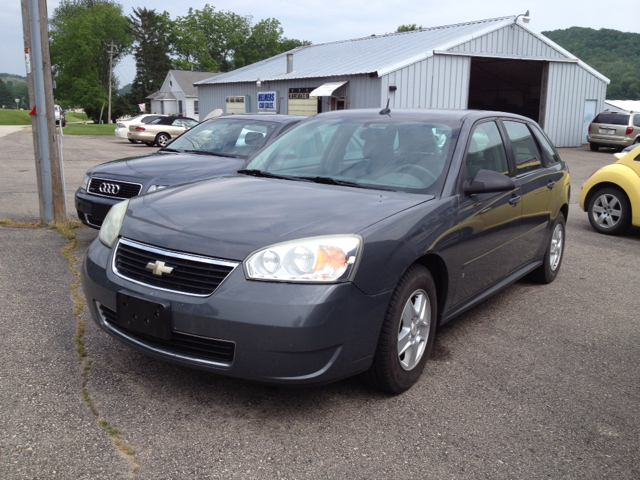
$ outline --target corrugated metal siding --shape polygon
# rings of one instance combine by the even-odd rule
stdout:
[[[544,129],[556,146],[561,147],[574,147],[582,145],[582,132],[585,100],[597,100],[596,112],[603,111],[607,85],[599,79],[578,65],[570,63],[550,62],[546,104],[546,112],[544,120]]]
[[[455,51],[475,53],[487,53],[507,55],[514,55],[547,58],[568,58],[516,24],[512,24],[505,27],[450,49],[450,51]]]
[[[385,105],[388,97],[390,101],[390,108],[414,108],[463,109],[467,108],[470,68],[470,57],[460,56],[437,55],[381,77],[381,104]],[[389,86],[397,86],[397,91],[389,92]]]
[[[257,112],[257,91],[277,91],[280,98],[280,113],[287,114],[289,88],[299,88],[318,87],[324,83],[342,81],[350,82],[333,93],[337,96],[347,96],[347,109],[380,107],[380,92],[381,78],[371,78],[367,75],[350,75],[348,76],[338,76],[310,79],[295,79],[283,81],[269,81],[267,87],[264,82],[258,90],[255,82],[230,83],[224,84],[198,85],[200,120],[204,119],[206,115],[215,109],[220,108],[225,112],[225,100],[227,96],[242,95],[249,95],[251,99],[250,107],[252,112]],[[329,111],[329,98],[324,96],[322,111]]]

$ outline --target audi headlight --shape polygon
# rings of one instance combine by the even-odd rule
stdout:
[[[129,200],[127,199],[112,206],[105,218],[99,232],[99,239],[107,247],[111,248],[118,237],[129,203]]]
[[[148,188],[147,193],[149,193],[167,188],[170,185],[152,185]]]
[[[249,255],[243,264],[246,278],[254,280],[311,283],[333,283],[349,281],[353,279],[362,250],[362,238],[358,235],[334,235],[314,237],[286,242],[264,248]]]
[[[90,175],[85,175],[80,186],[81,189],[86,190],[87,190],[89,181],[90,181]]]

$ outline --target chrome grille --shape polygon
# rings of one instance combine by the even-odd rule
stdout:
[[[113,271],[119,276],[140,284],[168,291],[197,296],[207,296],[212,294],[238,263],[167,250],[123,238],[121,238],[116,247],[113,263]],[[162,261],[166,268],[172,269],[171,273],[155,274],[146,266]]]
[[[117,324],[117,312],[110,309],[98,303],[99,311],[103,320],[107,323],[109,328],[117,332],[135,340],[143,345],[156,350],[160,350],[160,353],[179,354],[191,358],[224,363],[229,364],[233,363],[235,351],[235,344],[234,342],[187,334],[182,332],[172,331],[171,340],[164,340],[152,337],[128,330]]]
[[[142,188],[141,184],[119,181],[92,177],[87,189],[88,193],[111,198],[115,198],[126,199],[134,197],[140,194]]]

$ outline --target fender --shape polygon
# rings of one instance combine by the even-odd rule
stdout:
[[[602,168],[595,173],[583,184],[580,196],[579,206],[585,211],[587,211],[587,204],[591,194],[602,184],[607,183],[615,184],[625,192],[631,203],[632,215],[632,224],[635,226],[640,226],[640,178],[633,169],[623,164],[615,163]]]

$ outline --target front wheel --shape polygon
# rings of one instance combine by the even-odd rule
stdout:
[[[587,209],[590,223],[594,229],[600,233],[611,235],[621,234],[630,228],[631,222],[631,207],[627,197],[619,188],[606,187],[598,190],[590,198]]]
[[[566,224],[564,215],[561,211],[556,218],[548,245],[544,255],[543,264],[531,273],[531,278],[539,283],[548,284],[554,281],[558,274],[562,263],[565,241],[565,236]]]
[[[364,375],[365,380],[376,388],[389,393],[398,394],[410,388],[419,378],[424,368],[432,346],[435,333],[437,314],[437,298],[435,284],[430,272],[422,266],[416,265],[405,272],[392,295],[384,320],[373,362],[370,368]]]
[[[160,133],[156,136],[155,143],[160,147],[164,147],[167,143],[169,141],[170,137],[168,134],[164,133]]]

